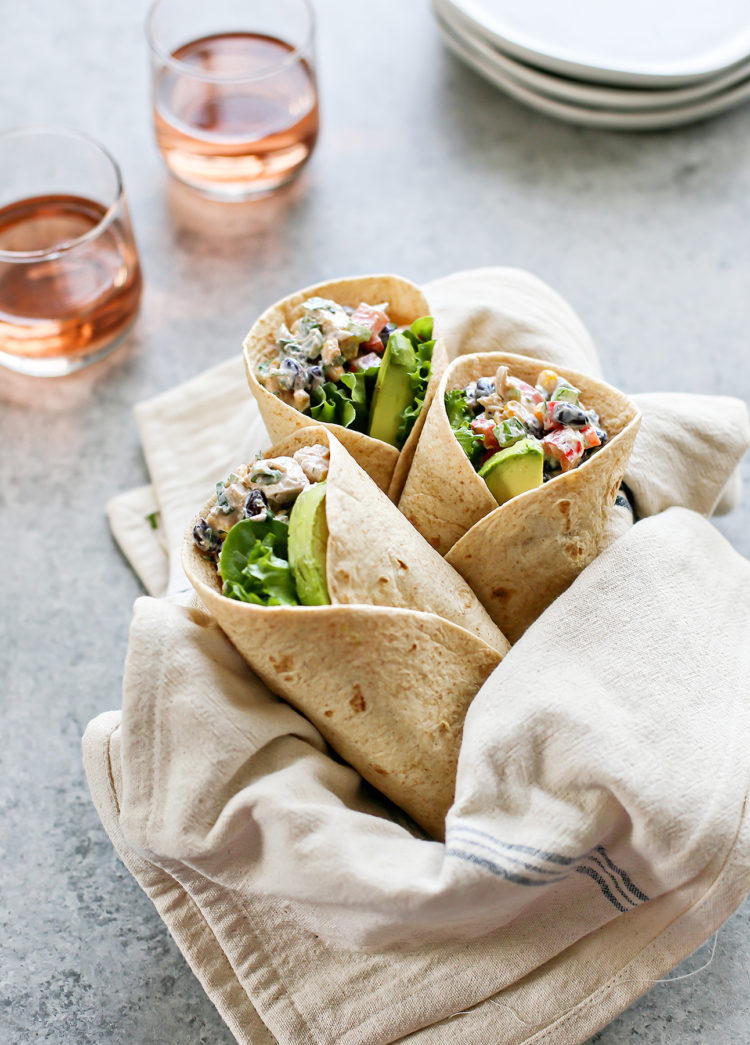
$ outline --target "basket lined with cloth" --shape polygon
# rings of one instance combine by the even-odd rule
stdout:
[[[136,603],[124,681],[123,710],[94,719],[84,737],[84,758],[95,804],[114,845],[151,899],[239,1043],[376,1045],[392,1042],[582,1042],[712,933],[750,891],[750,827],[744,811],[748,788],[750,568],[705,518],[735,498],[735,468],[749,442],[746,407],[729,397],[634,396],[643,418],[626,477],[639,516],[529,628],[478,692],[467,714],[445,844],[426,839],[391,805],[332,755],[313,726],[262,685],[186,587],[176,558],[185,524],[215,479],[266,442],[237,360],[137,409],[152,486],[111,503],[110,520],[126,554],[159,596]],[[484,345],[599,374],[591,340],[571,310],[542,283],[520,272],[495,269],[449,276],[424,289],[452,355]],[[160,506],[160,529],[134,523],[149,497]]]

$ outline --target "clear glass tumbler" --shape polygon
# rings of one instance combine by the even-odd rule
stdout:
[[[136,316],[142,288],[141,273],[118,166],[102,146],[77,131],[50,128],[26,128],[0,134],[0,365],[20,372],[40,376],[65,376],[112,351]]]
[[[157,143],[171,175],[205,194],[219,199],[243,200],[272,192],[296,176],[311,154],[318,136],[319,114],[314,62],[314,14],[307,0],[156,0],[147,19],[146,29],[151,55],[154,123]]]

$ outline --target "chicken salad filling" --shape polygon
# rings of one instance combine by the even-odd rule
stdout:
[[[293,455],[258,459],[251,464],[239,467],[217,486],[216,502],[195,522],[192,539],[200,554],[215,563],[225,597],[262,606],[317,605],[329,603],[325,574],[327,531],[325,496],[330,458],[329,448],[320,444],[300,448]]]
[[[398,327],[389,317],[387,301],[373,305],[362,302],[355,309],[321,297],[311,297],[301,304],[301,315],[290,325],[281,323],[276,338],[275,357],[258,364],[255,375],[263,387],[288,405],[318,421],[338,424],[389,443],[399,449],[403,446],[423,406],[430,375],[434,342],[432,317],[424,316],[405,327]]]

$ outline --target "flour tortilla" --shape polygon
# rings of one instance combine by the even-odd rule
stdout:
[[[328,527],[327,578],[332,605],[317,607],[260,607],[223,597],[215,566],[194,548],[191,523],[182,549],[186,574],[210,613],[264,683],[308,717],[337,752],[435,838],[443,838],[445,815],[451,804],[464,717],[472,698],[510,647],[467,585],[417,533],[328,430],[308,426],[274,446],[264,457],[291,455],[298,447],[320,443],[329,446],[331,457],[325,502]]]
[[[398,508],[468,582],[502,632],[514,643],[606,544],[610,511],[626,468],[640,422],[640,413],[629,398],[601,381],[556,365],[555,371],[580,389],[585,407],[596,410],[610,439],[584,464],[498,506],[483,479],[478,476],[451,430],[444,404],[445,391],[464,387],[481,376],[493,378],[498,366],[505,363],[512,374],[534,385],[547,362],[505,353],[484,353],[459,357],[445,370],[425,423]]]
[[[258,363],[277,358],[276,339],[281,322],[290,326],[302,314],[301,305],[308,297],[318,296],[331,299],[342,305],[356,308],[362,301],[374,305],[387,301],[389,318],[399,326],[409,325],[417,318],[431,314],[428,303],[420,289],[408,280],[391,274],[344,278],[308,287],[281,300],[266,310],[253,325],[243,344],[247,379],[271,438],[276,441],[302,428],[322,424],[285,403],[262,385],[256,377]],[[336,424],[325,424],[381,489],[388,493],[393,501],[397,501],[411,462],[428,407],[447,362],[445,347],[438,340],[433,351],[432,372],[423,408],[401,452],[389,444]]]

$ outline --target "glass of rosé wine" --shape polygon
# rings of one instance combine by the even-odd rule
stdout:
[[[31,127],[0,133],[0,365],[27,374],[52,377],[66,375],[104,356],[115,347],[136,317],[141,294],[141,272],[119,168],[107,151],[91,138],[76,131],[55,128]]]
[[[314,64],[314,15],[308,0],[155,0],[145,25],[151,56],[154,125],[157,143],[171,175],[211,198],[240,201],[267,194],[295,178],[312,153],[318,133],[318,100]]]

